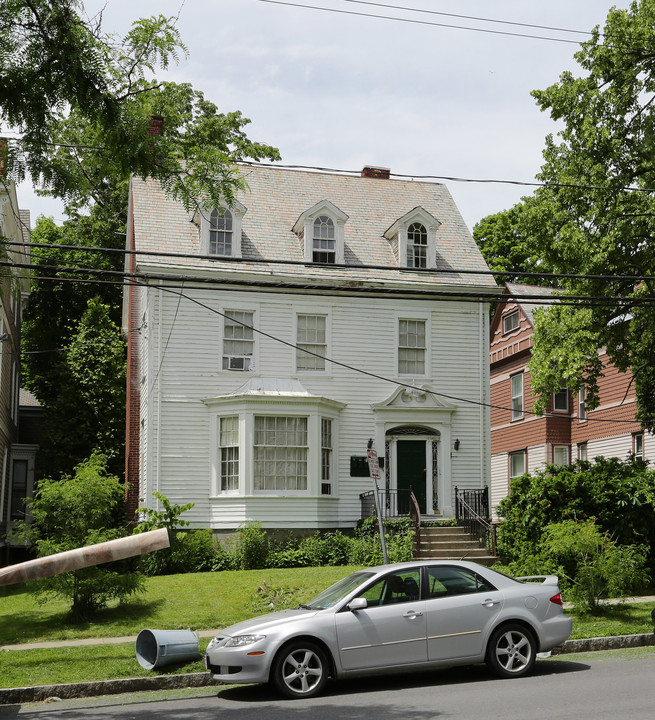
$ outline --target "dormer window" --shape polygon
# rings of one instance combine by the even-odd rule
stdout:
[[[231,256],[233,243],[233,222],[232,213],[227,209],[215,210],[211,212],[210,218],[209,239],[209,254]]]
[[[201,253],[205,255],[214,256],[218,258],[226,257],[241,258],[242,219],[248,209],[238,201],[234,199],[229,207],[203,208],[195,213],[193,221],[200,226]]]
[[[336,247],[335,232],[335,228],[334,223],[330,217],[321,214],[314,222],[313,229],[313,262],[334,264],[336,255],[335,251]]]
[[[395,256],[400,267],[423,269],[436,267],[436,234],[441,223],[422,207],[418,206],[396,221],[384,234],[391,244]]]
[[[412,223],[409,227],[407,233],[407,267],[422,268],[427,268],[427,259],[428,241],[426,228],[420,223]]]
[[[337,264],[344,264],[344,226],[349,217],[328,200],[323,200],[302,214],[293,226],[293,230],[299,237],[303,244],[304,258],[306,263]]]

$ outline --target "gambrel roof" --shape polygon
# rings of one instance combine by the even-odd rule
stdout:
[[[182,266],[212,273],[228,272],[236,279],[243,274],[269,283],[272,276],[296,283],[356,283],[397,288],[421,286],[431,288],[481,288],[494,295],[497,287],[480,252],[445,185],[438,183],[375,178],[254,166],[240,166],[248,187],[236,196],[246,210],[242,220],[241,260],[201,257],[201,241],[197,222],[180,204],[166,196],[156,181],[133,178],[131,186],[131,206],[133,215],[134,247],[139,253],[138,264],[140,268],[180,273]],[[321,202],[338,209],[344,219],[344,267],[306,263],[298,220]],[[436,231],[436,270],[399,269],[392,245],[384,232],[417,208],[439,222]],[[180,253],[192,256],[183,258],[144,256],[149,251]]]

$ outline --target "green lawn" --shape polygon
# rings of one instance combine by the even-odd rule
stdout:
[[[297,605],[353,570],[347,567],[284,569],[179,575],[147,579],[147,593],[131,603],[103,611],[93,623],[73,625],[67,619],[64,603],[52,603],[39,607],[24,587],[0,588],[0,646],[45,640],[116,637],[138,634],[141,629],[216,629],[268,610],[271,600],[277,608]],[[31,650],[0,650],[0,687],[15,687],[153,675],[136,662],[134,642],[125,644],[85,646]],[[654,632],[650,615],[655,602],[605,607],[601,615],[582,615],[571,609],[574,624],[572,638],[595,637]],[[200,661],[157,669],[157,675],[203,671]],[[209,639],[200,639],[200,650],[204,649]]]
[[[146,579],[146,592],[123,605],[115,605],[100,612],[93,623],[73,624],[68,620],[66,603],[56,601],[40,606],[23,586],[0,588],[0,646],[41,641],[95,637],[102,638],[135,635],[143,628],[187,629],[199,630],[220,628],[268,610],[268,600],[272,599],[280,607],[295,605],[314,596],[323,589],[353,571],[353,567],[298,568],[189,574],[155,577]],[[265,592],[257,592],[262,586]]]

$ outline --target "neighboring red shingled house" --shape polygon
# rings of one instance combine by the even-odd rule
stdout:
[[[546,413],[541,417],[531,414],[534,404],[528,367],[534,334],[534,310],[552,297],[552,289],[534,286],[507,284],[503,293],[518,297],[515,301],[500,304],[492,320],[490,328],[491,428],[491,492],[493,508],[508,494],[510,479],[535,470],[547,463],[567,464],[578,459],[592,459],[597,456],[625,458],[631,453],[648,460],[655,451],[653,436],[643,432],[635,420],[635,394],[630,374],[620,373],[606,358],[604,349],[598,350],[604,362],[604,376],[599,381],[600,406],[594,411],[587,411],[583,391],[574,394],[564,387],[550,399]]]

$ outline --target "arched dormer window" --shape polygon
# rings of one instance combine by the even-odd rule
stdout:
[[[417,268],[427,268],[428,235],[425,226],[420,223],[416,222],[410,225],[407,232],[407,266]]]
[[[438,220],[421,206],[417,206],[400,218],[384,232],[384,236],[389,240],[400,267],[413,268],[435,268],[437,259],[437,232],[441,224]]]
[[[344,226],[349,218],[345,213],[328,200],[322,200],[311,208],[300,215],[292,229],[299,237],[303,245],[303,251],[305,263],[344,264]]]
[[[333,220],[329,216],[321,215],[315,219],[313,226],[313,247],[312,258],[313,262],[334,264],[336,261],[336,250],[335,227]]]
[[[227,209],[215,209],[211,211],[209,227],[209,254],[231,256],[233,244],[233,222],[232,213]]]
[[[247,210],[239,201],[233,200],[229,207],[223,206],[200,209],[194,214],[193,221],[200,226],[201,254],[219,258],[226,257],[241,258],[242,220]]]

